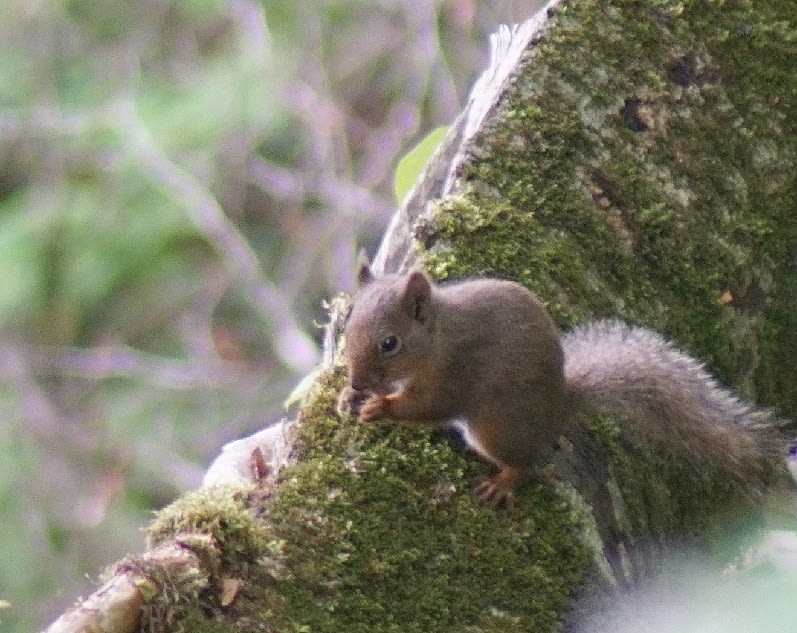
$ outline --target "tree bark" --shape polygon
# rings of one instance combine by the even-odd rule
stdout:
[[[473,96],[387,231],[373,265],[378,272],[402,270],[419,260],[438,278],[488,273],[518,279],[537,293],[563,327],[607,313],[651,326],[704,359],[723,381],[789,415],[797,414],[797,385],[784,371],[797,353],[797,290],[793,259],[797,242],[795,161],[797,156],[797,56],[789,2],[580,2],[551,2],[529,22],[494,36],[492,64],[473,89]],[[157,575],[150,566],[127,566],[91,598],[53,624],[49,631],[186,630],[190,628],[337,631],[558,631],[601,595],[646,574],[650,551],[662,551],[670,540],[702,542],[729,525],[722,483],[617,434],[612,424],[594,420],[555,466],[559,480],[535,482],[520,495],[515,512],[496,512],[473,504],[469,480],[490,470],[445,437],[422,429],[388,425],[360,425],[335,413],[335,398],[345,378],[342,364],[330,352],[327,366],[310,390],[297,422],[279,424],[226,450],[207,478],[208,487],[181,499],[161,513],[150,530],[153,552],[131,560],[151,559],[160,548],[190,552],[196,563],[193,573]],[[98,623],[119,604],[144,618],[128,629]],[[330,333],[337,331],[340,311],[333,308]],[[155,594],[132,589],[156,586]],[[123,586],[120,602],[110,597]],[[330,334],[327,351],[338,345]]]

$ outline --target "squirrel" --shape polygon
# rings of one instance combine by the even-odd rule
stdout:
[[[341,393],[337,406],[366,422],[381,419],[437,425],[451,423],[460,428],[468,445],[500,469],[496,476],[478,482],[474,494],[489,505],[511,505],[515,491],[554,450],[561,436],[579,411],[601,410],[666,443],[678,442],[693,459],[720,467],[744,487],[762,491],[779,470],[774,430],[775,414],[742,401],[718,384],[699,361],[689,357],[653,331],[612,320],[589,323],[562,334],[536,295],[517,282],[484,277],[442,284],[435,283],[420,268],[403,275],[374,276],[364,251],[358,261],[357,288],[344,330],[350,384]]]

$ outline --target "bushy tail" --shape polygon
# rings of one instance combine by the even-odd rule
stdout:
[[[629,432],[637,432],[661,441],[661,445],[683,453],[705,467],[722,469],[746,488],[762,491],[784,473],[785,455],[780,437],[774,427],[779,423],[773,413],[743,401],[718,384],[701,363],[685,354],[654,332],[615,321],[601,321],[574,329],[563,337],[566,382],[575,398],[588,406],[593,406],[627,422]]]

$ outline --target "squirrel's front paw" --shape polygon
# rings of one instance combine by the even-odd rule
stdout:
[[[358,391],[347,385],[340,393],[337,402],[337,412],[342,415],[344,414],[354,416],[359,416],[362,405],[368,397],[368,394],[362,391]]]
[[[380,418],[385,417],[388,404],[388,400],[383,396],[372,394],[362,404],[359,410],[359,418],[360,422],[369,422]]]

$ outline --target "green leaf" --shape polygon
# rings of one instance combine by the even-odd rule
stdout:
[[[440,144],[448,131],[448,126],[442,126],[434,129],[399,161],[394,178],[394,192],[397,203],[401,203],[414,185],[429,159]]]
[[[304,377],[300,381],[292,391],[284,403],[284,407],[287,411],[292,405],[302,402],[314,384],[319,375],[323,372],[321,367],[317,367]]]

